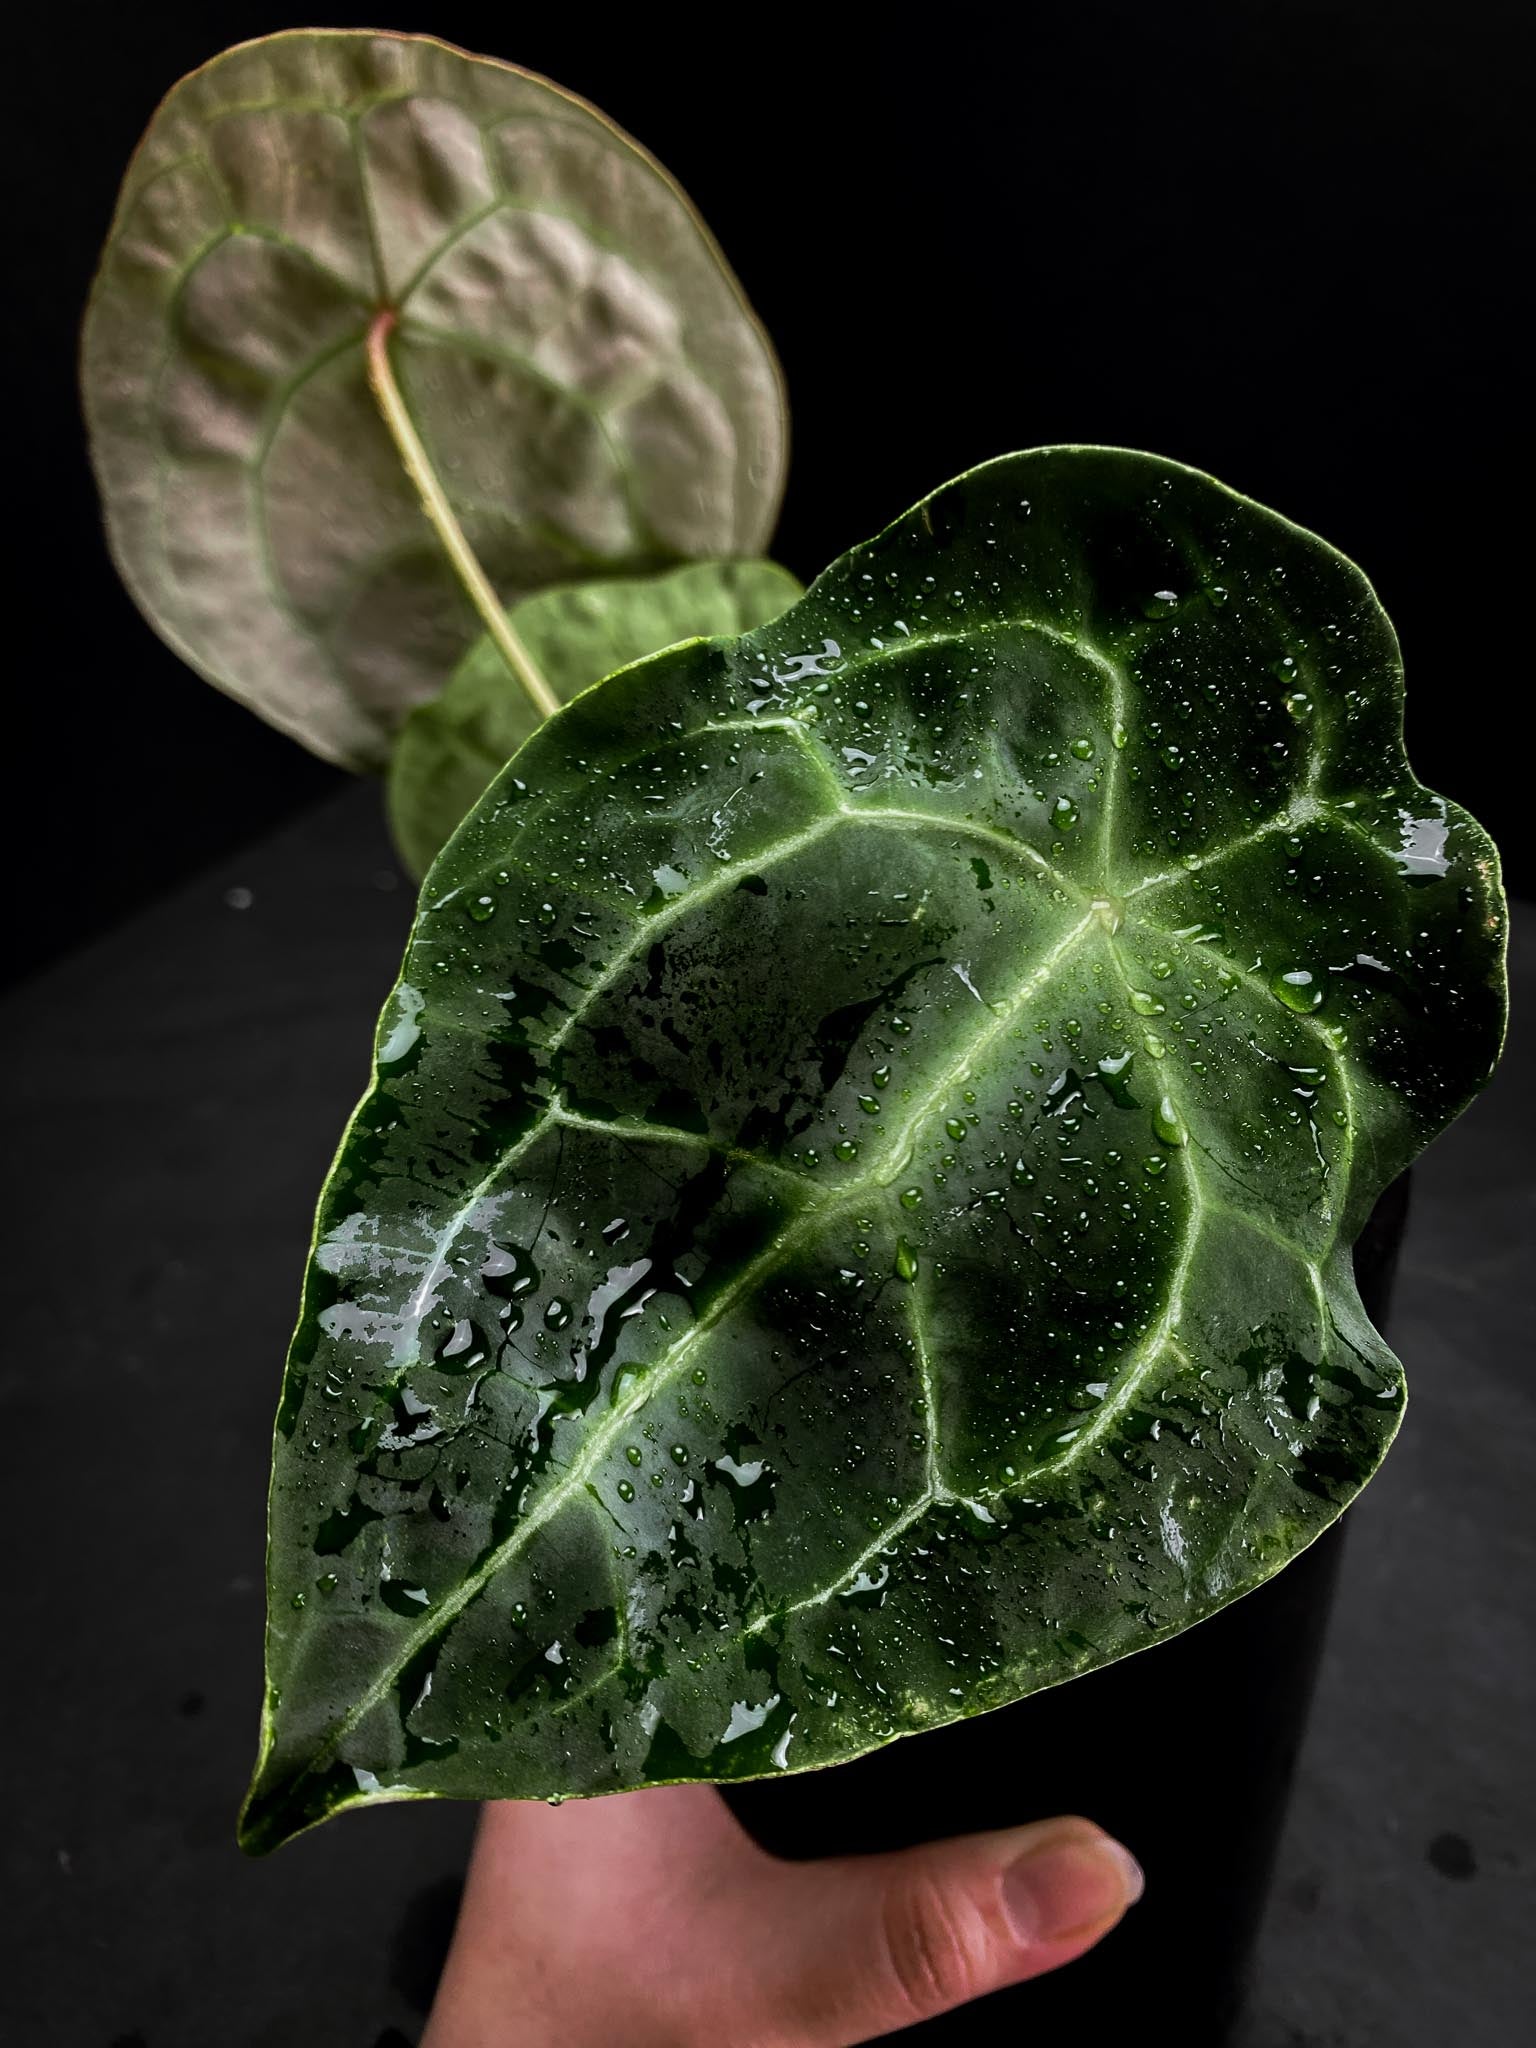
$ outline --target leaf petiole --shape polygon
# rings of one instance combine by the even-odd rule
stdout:
[[[542,719],[559,709],[559,701],[513,626],[468,542],[439,481],[394,376],[387,345],[398,320],[395,310],[387,307],[376,313],[366,336],[368,379],[384,420],[428,517],[461,583],[503,659]]]

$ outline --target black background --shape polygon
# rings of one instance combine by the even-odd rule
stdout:
[[[463,1866],[469,1813],[428,1803],[319,1832],[278,1881],[228,1845],[258,1691],[261,1482],[268,1419],[309,1210],[399,947],[404,913],[369,790],[274,837],[276,821],[346,781],[188,673],[141,622],[105,558],[73,389],[76,326],[123,167],[161,92],[217,49],[294,17],[209,3],[195,10],[37,11],[8,33],[6,265],[12,289],[8,504],[26,555],[10,608],[5,978],[78,948],[174,882],[246,845],[249,854],[9,1000],[14,1267],[6,1382],[20,1541],[10,1631],[23,1653],[8,1819],[21,2038],[85,2047],[400,2048],[420,2023]],[[806,576],[952,473],[1005,449],[1055,440],[1121,441],[1193,462],[1327,535],[1366,566],[1399,626],[1409,667],[1409,740],[1420,776],[1474,808],[1501,839],[1516,887],[1536,888],[1521,803],[1528,552],[1523,427],[1530,5],[1477,0],[1432,8],[1365,0],[925,10],[438,8],[419,0],[381,25],[426,30],[540,70],[588,96],[652,148],[697,198],[779,346],[791,390],[796,448],[777,553]],[[1351,1521],[1343,1597],[1268,1935],[1260,2002],[1292,2043],[1507,2048],[1525,2018],[1530,1830],[1514,1749],[1529,1672],[1529,1400],[1521,1206],[1529,1178],[1529,1059],[1421,1167],[1398,1335],[1416,1394],[1401,1446]],[[1255,1791],[1252,1740],[1235,1765],[1204,1710],[1154,1730],[1149,1755],[1165,1776],[1202,1761],[1218,1799]],[[1127,1987],[1161,2016],[1184,1927]],[[1165,1862],[1152,1875],[1172,1915],[1209,1940],[1198,1897]],[[221,890],[254,882],[255,908],[231,915]]]
[[[941,10],[741,9],[490,9],[418,4],[378,25],[417,28],[526,64],[587,95],[654,150],[699,202],[778,344],[792,397],[795,449],[777,553],[805,576],[954,472],[1009,448],[1070,439],[1143,446],[1198,465],[1326,535],[1367,568],[1400,629],[1409,673],[1409,742],[1421,777],[1476,809],[1502,842],[1515,886],[1533,886],[1501,693],[1522,693],[1527,527],[1513,442],[1528,374],[1518,173],[1530,78],[1528,8],[1482,0],[1416,11],[1399,0],[1242,0],[1242,4]],[[26,652],[11,676],[16,742],[5,851],[14,878],[6,970],[24,972],[334,784],[336,775],[195,678],[153,638],[118,587],[101,542],[73,391],[76,325],[124,163],[163,89],[228,42],[292,24],[280,10],[213,5],[104,13],[87,36],[43,9],[12,74],[11,141],[23,140],[8,213],[20,289],[22,511],[37,560],[17,593]]]

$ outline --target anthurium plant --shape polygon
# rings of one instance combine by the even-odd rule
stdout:
[[[1016,1699],[1169,1637],[1265,1581],[1340,1514],[1383,1457],[1403,1414],[1403,1372],[1359,1304],[1350,1249],[1377,1196],[1487,1079],[1502,1043],[1504,912],[1493,845],[1468,814],[1418,783],[1404,754],[1397,640],[1363,574],[1322,540],[1176,461],[1089,446],[1009,454],[955,479],[801,589],[763,557],[783,477],[785,422],[774,358],[712,242],[665,174],[590,109],[540,80],[418,38],[312,32],[237,48],[175,89],[132,166],[86,325],[86,397],[114,551],[146,615],[207,676],[330,758],[388,771],[391,819],[423,889],[399,980],[383,1005],[369,1082],[326,1182],[278,1412],[270,1509],[268,1695],[242,1839],[260,1851],[344,1807],[395,1797],[555,1797],[812,1768]]]

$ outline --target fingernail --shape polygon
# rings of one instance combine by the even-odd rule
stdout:
[[[1034,1944],[1063,1939],[1103,1923],[1139,1900],[1144,1889],[1144,1874],[1133,1856],[1120,1844],[1103,1835],[1081,1834],[1051,1838],[1027,1852],[1004,1875],[1004,1899],[1020,1944]]]

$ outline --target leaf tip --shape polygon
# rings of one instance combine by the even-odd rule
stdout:
[[[246,1854],[256,1858],[267,1855],[365,1795],[377,1783],[368,1772],[355,1770],[319,1753],[307,1753],[277,1738],[272,1727],[265,1728],[256,1767],[236,1821],[236,1842]]]

